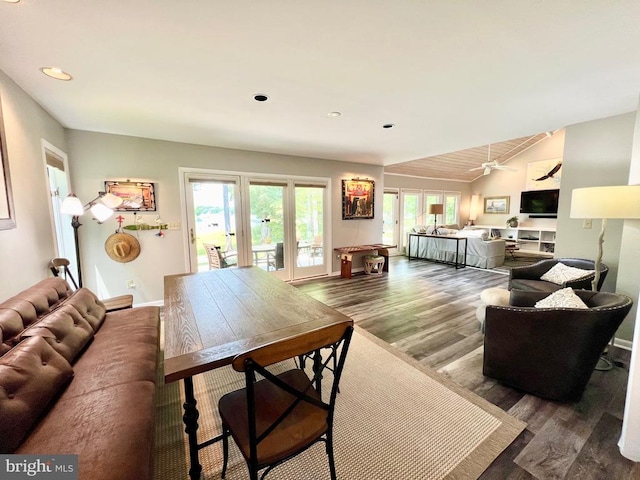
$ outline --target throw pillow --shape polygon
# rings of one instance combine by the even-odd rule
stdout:
[[[535,308],[569,308],[588,309],[589,307],[583,302],[581,298],[576,295],[572,288],[568,287],[556,291],[543,299],[535,303]]]
[[[481,229],[464,229],[457,232],[457,236],[471,238],[480,238],[485,241],[489,239],[489,232],[485,230]]]
[[[551,269],[541,276],[541,280],[547,281],[559,285],[565,285],[567,282],[579,279],[587,276],[593,274],[596,270],[586,270],[574,267],[568,266],[560,262],[559,262],[551,268]]]

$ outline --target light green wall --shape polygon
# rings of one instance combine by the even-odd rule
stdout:
[[[597,246],[601,220],[594,219],[592,229],[582,229],[583,219],[570,219],[571,195],[574,188],[609,185],[624,185],[628,183],[636,112],[569,126],[566,130],[563,172],[557,235],[556,257],[571,257],[595,259],[597,255]],[[622,220],[608,220],[603,251],[603,261],[610,269],[603,287],[604,291],[619,291],[616,284],[621,255]],[[631,341],[632,324],[628,317],[619,330],[618,337]]]
[[[210,147],[116,135],[70,130],[68,134],[69,154],[73,187],[80,198],[90,200],[103,188],[105,180],[131,180],[156,182],[158,212],[165,223],[182,222],[183,204],[180,195],[179,167],[186,167],[237,172],[254,172],[295,176],[329,177],[332,183],[330,212],[332,221],[331,236],[332,246],[341,246],[382,242],[382,167],[334,161]],[[150,231],[138,233],[142,251],[135,261],[123,264],[112,261],[104,251],[105,240],[117,227],[113,218],[103,226],[86,219],[80,230],[85,284],[101,297],[133,293],[135,304],[161,300],[163,293],[163,277],[168,274],[186,272],[185,254],[187,238],[184,223],[179,231],[168,231],[161,240]],[[341,220],[341,179],[355,177],[374,179],[376,183],[376,201],[373,220]],[[332,272],[340,271],[339,261],[332,254]],[[136,290],[126,290],[127,279],[135,280]],[[147,223],[153,223],[156,213],[143,214]],[[133,224],[133,214],[125,214],[125,224]]]
[[[0,299],[4,299],[40,280],[49,274],[47,267],[49,261],[56,255],[47,197],[48,190],[41,144],[41,139],[45,139],[62,150],[66,148],[64,130],[58,122],[53,118],[7,76],[0,70],[0,97],[2,104],[7,151],[15,209],[16,229],[0,231],[0,263],[3,272],[0,276]]]

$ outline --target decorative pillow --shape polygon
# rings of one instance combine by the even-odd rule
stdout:
[[[535,303],[535,308],[569,308],[588,309],[589,307],[583,302],[581,298],[576,295],[572,288],[568,287],[554,292],[545,298]]]
[[[474,238],[480,238],[485,241],[489,239],[489,232],[483,229],[464,229],[457,232],[457,235],[461,237]]]
[[[9,453],[15,450],[50,403],[73,376],[73,370],[69,363],[59,354],[40,336],[26,339],[0,358],[0,453]]]
[[[551,269],[541,276],[541,280],[547,281],[559,285],[565,285],[567,282],[575,280],[594,274],[595,270],[586,270],[574,267],[568,266],[560,262],[559,262],[551,268]]]

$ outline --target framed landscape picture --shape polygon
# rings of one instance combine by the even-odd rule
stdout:
[[[370,219],[374,218],[374,180],[368,180],[352,179],[350,180],[342,180],[343,191],[342,202],[342,216],[343,220],[358,219]]]
[[[509,213],[509,204],[510,196],[497,196],[493,197],[484,197],[484,214],[505,214]]]

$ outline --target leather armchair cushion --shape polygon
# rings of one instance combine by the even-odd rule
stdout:
[[[59,354],[42,337],[31,337],[22,342],[0,358],[0,453],[9,453],[17,448],[50,403],[73,376],[73,370],[69,363]]]
[[[65,305],[45,317],[40,321],[23,332],[22,338],[37,336],[43,337],[48,343],[71,364],[84,348],[94,335],[94,331],[92,327],[72,305]]]

